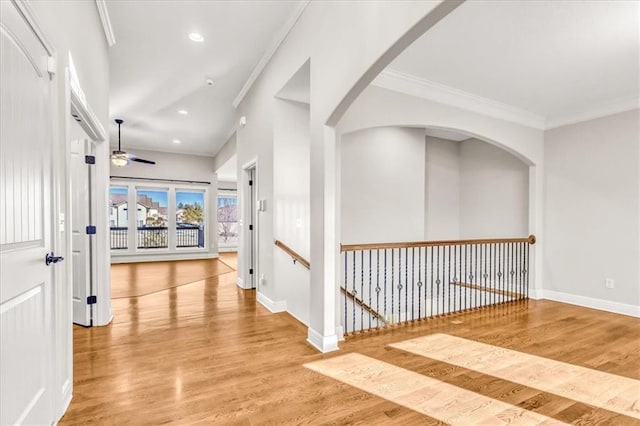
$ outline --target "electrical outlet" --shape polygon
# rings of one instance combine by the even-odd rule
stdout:
[[[266,281],[264,273],[261,273],[260,276],[259,281],[261,286],[264,286],[266,283]]]
[[[298,228],[302,228],[302,220],[303,219],[299,218],[297,219],[296,220],[296,227]]]
[[[610,278],[606,278],[605,281],[605,287],[608,289],[613,289],[614,287],[614,279]]]

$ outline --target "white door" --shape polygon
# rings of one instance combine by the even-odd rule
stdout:
[[[94,274],[93,265],[94,242],[95,236],[89,233],[88,226],[93,226],[91,201],[92,185],[95,180],[93,173],[95,166],[86,162],[86,156],[93,156],[94,145],[91,141],[82,139],[71,140],[71,173],[72,217],[71,225],[72,231],[73,283],[72,291],[73,313],[73,322],[83,326],[92,326],[92,306],[89,302],[89,298],[92,294],[92,282]]]
[[[51,360],[54,356],[52,332],[54,325],[52,279],[55,264],[45,265],[45,256],[52,248],[51,217],[51,165],[52,123],[51,101],[52,83],[47,72],[47,51],[11,2],[0,0],[0,257],[0,425],[19,424],[39,425],[53,423]]]

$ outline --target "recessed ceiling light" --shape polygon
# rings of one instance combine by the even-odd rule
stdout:
[[[178,114],[183,115],[188,115],[188,111],[186,110],[178,110],[178,112],[177,110]]]
[[[180,144],[181,142],[180,140],[176,139],[174,139],[173,142],[175,144]]]
[[[202,42],[204,41],[204,37],[201,34],[194,32],[189,34],[189,39],[195,42]]]

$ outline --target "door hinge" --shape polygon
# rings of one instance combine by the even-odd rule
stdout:
[[[90,155],[86,155],[85,158],[85,163],[89,165],[95,165],[95,156]]]
[[[88,226],[86,226],[86,234],[89,235],[95,235],[97,231],[96,226],[90,225]]]
[[[89,305],[96,304],[97,302],[97,296],[88,296],[87,299],[87,304]]]
[[[249,186],[252,186],[253,184],[253,180],[249,180]]]
[[[253,275],[253,269],[249,269],[249,274],[252,275]]]
[[[253,230],[253,226],[251,223],[249,226],[249,230],[252,231]]]

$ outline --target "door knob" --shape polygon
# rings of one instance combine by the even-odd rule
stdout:
[[[46,254],[45,261],[46,265],[48,266],[52,263],[58,263],[64,261],[64,257],[60,256],[55,256],[53,252]]]

